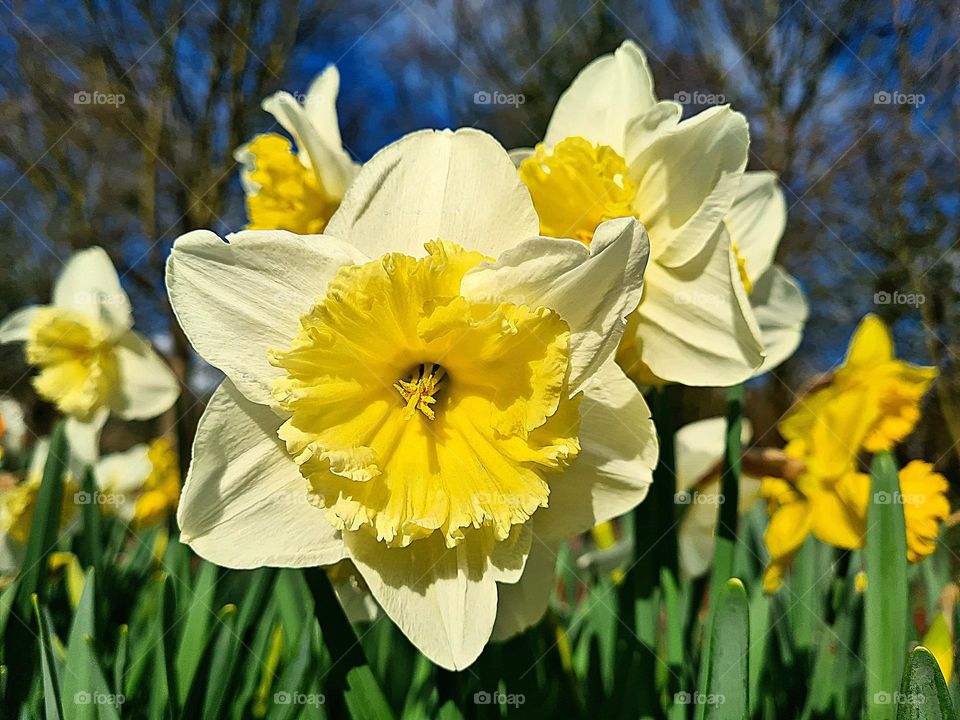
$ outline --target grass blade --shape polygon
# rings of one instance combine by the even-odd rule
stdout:
[[[906,649],[909,613],[907,599],[908,590],[905,522],[897,468],[893,458],[887,451],[875,454],[871,470],[872,490],[867,516],[867,535],[865,553],[865,563],[868,584],[865,595],[865,627],[867,668],[866,683],[866,704],[870,720],[894,720],[895,706],[889,701],[899,687]]]
[[[937,661],[927,648],[920,646],[911,653],[903,679],[900,692],[896,699],[897,711],[897,720],[957,720],[957,716],[945,682]]]

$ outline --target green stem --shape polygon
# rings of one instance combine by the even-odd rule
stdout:
[[[744,392],[742,384],[727,389],[727,422],[725,444],[721,475],[721,496],[723,500],[718,507],[718,522],[716,532],[716,545],[711,583],[711,597],[715,597],[733,574],[739,516],[738,510],[742,452],[741,441]]]

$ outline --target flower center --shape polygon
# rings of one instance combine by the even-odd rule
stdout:
[[[286,374],[275,381],[273,395],[289,417],[278,433],[308,482],[311,496],[341,531],[366,530],[391,547],[400,547],[439,533],[449,548],[459,544],[468,533],[486,533],[494,542],[509,538],[512,526],[525,523],[538,508],[546,506],[550,490],[544,474],[562,470],[579,453],[579,396],[571,399],[567,382],[569,327],[554,311],[492,300],[473,300],[460,295],[462,277],[485,258],[447,242],[428,242],[426,258],[390,254],[369,263],[340,268],[323,297],[301,318],[300,331],[288,350],[272,351],[269,360]]]
[[[277,134],[263,134],[255,137],[246,147],[254,167],[248,178],[259,188],[247,196],[248,228],[256,230],[280,229],[303,234],[316,234],[322,232],[339,203],[329,195],[314,169],[305,166],[294,152],[289,140]]]
[[[404,416],[409,419],[415,416],[418,410],[430,420],[435,419],[435,412],[431,407],[436,401],[436,394],[445,375],[445,369],[433,363],[426,363],[418,366],[411,375],[409,381],[400,380],[393,385],[405,401]]]
[[[25,349],[28,363],[39,366],[41,371],[33,380],[34,387],[43,398],[56,404],[61,411],[85,421],[98,409],[109,404],[111,396],[118,386],[119,372],[115,355],[109,341],[109,331],[100,323],[79,312],[55,307],[46,307],[39,310],[30,327]]]
[[[541,234],[553,237],[571,237],[589,245],[599,223],[616,218],[636,216],[633,206],[637,191],[636,183],[630,179],[626,162],[615,150],[605,145],[595,145],[580,136],[564,138],[550,151],[541,144],[536,147],[534,155],[524,160],[519,169],[520,177],[529,190],[540,220]]]

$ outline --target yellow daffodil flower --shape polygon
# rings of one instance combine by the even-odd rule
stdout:
[[[12,474],[0,474],[0,577],[10,577],[18,573],[29,537],[36,509],[37,499],[49,450],[49,441],[42,439],[35,444],[30,465],[21,479]],[[74,496],[78,488],[70,472],[65,475],[60,524],[61,532],[69,530],[72,522],[79,510]]]
[[[336,67],[329,66],[312,83],[302,104],[288,92],[279,92],[266,99],[261,106],[294,138],[296,149],[286,137],[273,133],[258,135],[235,152],[235,158],[242,164],[241,179],[245,191],[250,230],[282,229],[302,234],[317,234],[323,231],[359,168],[343,147],[336,109],[340,78]]]
[[[442,667],[461,669],[473,662],[489,639],[509,636],[536,622],[546,610],[558,542],[630,509],[645,497],[657,455],[655,432],[643,398],[613,360],[627,317],[639,303],[649,243],[641,226],[632,217],[601,224],[589,248],[581,242],[538,237],[539,219],[507,153],[492,137],[476,130],[413,133],[381,151],[360,171],[319,241],[285,232],[244,231],[224,240],[205,230],[179,237],[168,262],[167,287],[178,320],[197,351],[227,376],[201,418],[178,514],[182,540],[210,561],[232,568],[324,566],[350,559],[379,605],[424,654]]]
[[[598,58],[583,69],[558,102],[541,145],[512,153],[539,215],[543,235],[574,238],[589,244],[599,223],[617,217],[636,217],[645,225],[651,236],[651,263],[647,269],[644,298],[629,325],[617,360],[639,383],[680,382],[689,385],[731,385],[780,363],[796,349],[808,309],[796,282],[771,263],[785,225],[786,207],[775,176],[770,173],[744,173],[750,136],[745,118],[726,107],[716,107],[680,123],[681,107],[675,102],[657,100],[646,58],[635,42],[625,41],[615,53]]]
[[[97,246],[77,253],[68,261],[55,285],[52,305],[26,307],[8,316],[0,325],[0,343],[25,342],[26,361],[40,370],[32,382],[39,395],[57,406],[67,416],[72,452],[81,448],[70,428],[75,422],[100,427],[109,412],[129,421],[155,417],[171,407],[179,394],[179,385],[174,375],[145,339],[131,329],[133,320],[129,299],[121,287],[118,275],[105,251]]]
[[[891,335],[884,322],[874,315],[867,315],[854,332],[843,364],[834,374],[829,383],[800,400],[797,405],[779,424],[780,433],[787,439],[813,438],[816,446],[809,459],[816,475],[832,477],[846,469],[862,449],[871,452],[891,449],[911,432],[919,419],[921,398],[937,375],[936,368],[913,365],[895,358]]]

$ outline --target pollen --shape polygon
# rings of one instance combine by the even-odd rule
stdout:
[[[400,380],[392,385],[406,402],[403,415],[408,419],[413,418],[418,411],[431,420],[435,419],[435,411],[431,406],[435,404],[437,400],[436,395],[441,386],[441,382],[445,376],[445,370],[441,367],[432,363],[419,365],[413,372],[409,381]]]

